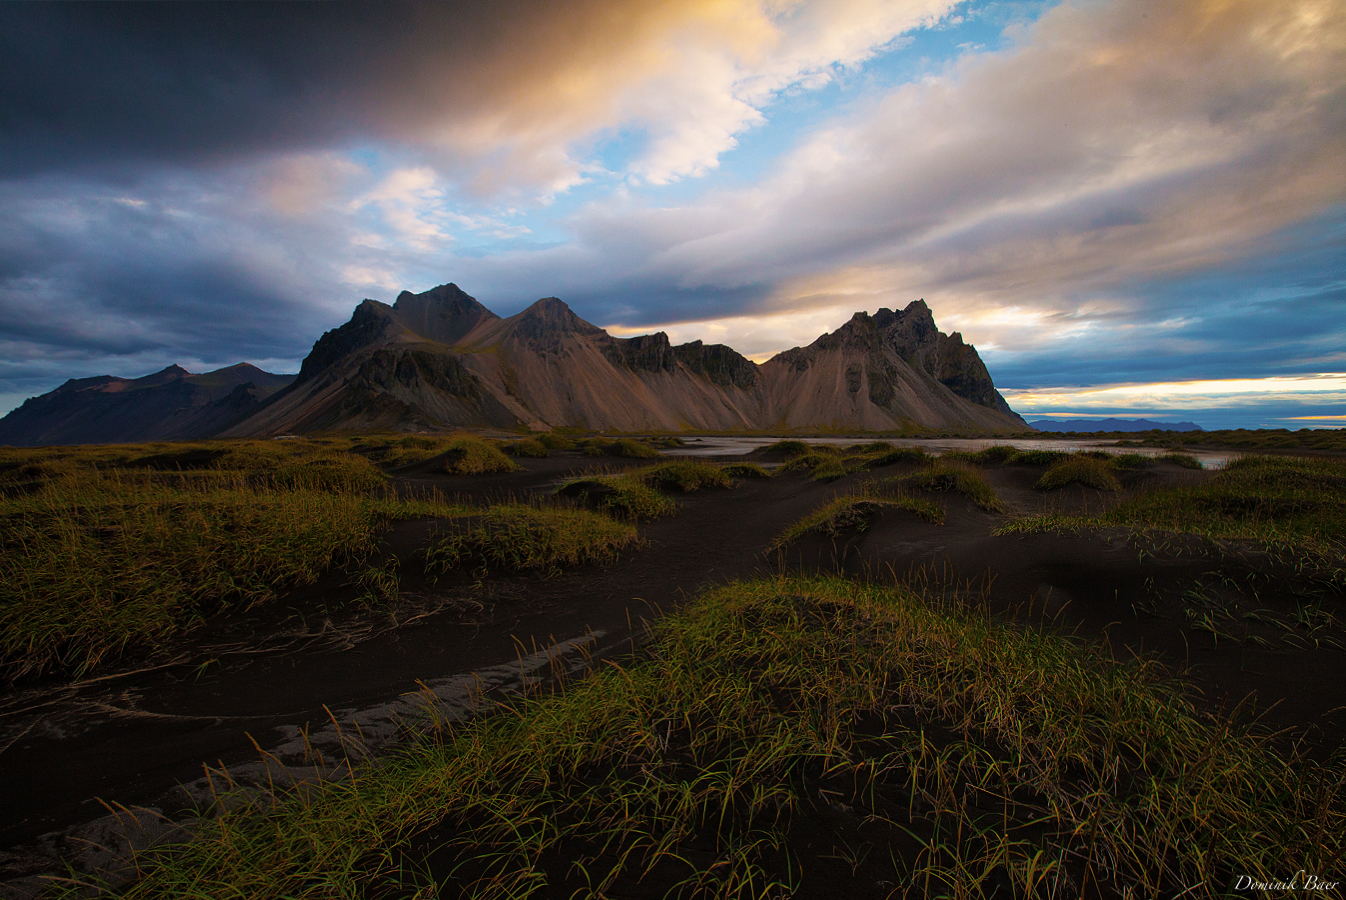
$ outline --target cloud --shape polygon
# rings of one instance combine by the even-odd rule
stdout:
[[[1126,329],[1146,332],[1131,343],[1183,335],[1202,341],[1198,326],[1215,299],[1155,289],[1272,252],[1275,235],[1306,221],[1320,227],[1346,195],[1346,10],[1329,0],[1212,2],[1157,4],[1143,2],[1067,3],[1048,12],[1004,51],[966,55],[937,75],[900,87],[852,115],[820,129],[782,160],[771,176],[742,191],[716,191],[678,209],[652,207],[627,198],[597,202],[574,218],[574,232],[587,253],[627,263],[626,282],[676,285],[689,305],[644,305],[644,317],[623,319],[630,326],[705,319],[695,298],[743,289],[755,305],[721,310],[724,317],[848,303],[868,310],[925,296],[941,319],[965,328],[971,340],[1006,351],[1029,352],[1064,341],[1108,343]],[[1340,269],[1340,251],[1319,253],[1316,263]],[[1267,289],[1292,288],[1299,276],[1284,272],[1288,280]]]
[[[142,186],[138,196],[113,195],[89,183],[0,184],[0,205],[8,212],[0,226],[0,354],[12,363],[48,371],[51,360],[60,360],[68,375],[102,374],[124,365],[109,360],[227,363],[248,359],[290,360],[301,354],[337,309],[349,310],[349,299],[328,272],[331,263],[320,252],[333,242],[333,232],[319,221],[299,221],[254,203],[253,187],[168,178]],[[25,378],[24,371],[9,371],[12,378]]]
[[[986,11],[941,0],[708,0],[531,2],[486,4],[18,4],[5,7],[0,40],[0,332],[8,358],[29,361],[0,386],[69,364],[133,373],[119,361],[298,359],[321,331],[339,324],[366,291],[383,298],[453,280],[504,315],[543,295],[561,295],[586,318],[636,331],[664,327],[679,340],[720,340],[759,358],[838,326],[851,311],[927,299],[945,331],[956,327],[983,352],[998,382],[1018,388],[1341,371],[1343,238],[1346,222],[1346,9],[1331,0],[1067,1],[1008,31],[1009,42],[989,53],[977,46],[908,84],[868,81],[833,112],[816,106],[792,147],[757,180],[715,179],[715,167],[754,129],[769,129],[783,99],[850,77],[913,31]]]
[[[965,58],[940,77],[904,86],[856,118],[823,131],[792,154],[774,177],[740,199],[739,226],[669,248],[663,259],[697,283],[722,284],[811,273],[847,261],[886,262],[899,274],[943,287],[1020,293],[1063,285],[1103,285],[1142,272],[1179,271],[1225,258],[1240,243],[1320,211],[1346,194],[1346,109],[1341,81],[1346,13],[1330,2],[1267,4],[1252,0],[1228,3],[1065,5],[1046,14],[1017,48]]]
[[[1311,376],[1200,380],[1196,381],[1101,385],[1085,388],[1056,388],[1031,391],[1001,390],[1008,403],[1025,418],[1130,415],[1189,418],[1206,428],[1269,427],[1302,428],[1339,427],[1346,419],[1339,411],[1346,408],[1346,373],[1322,373]]]
[[[401,143],[462,185],[483,195],[503,191],[554,193],[582,182],[589,167],[571,149],[606,129],[634,128],[649,134],[649,148],[631,167],[635,177],[660,183],[706,171],[743,131],[762,120],[761,108],[781,89],[826,79],[829,67],[857,65],[905,30],[936,21],[954,0],[844,0],[811,4],[773,0],[605,0],[462,2],[384,2],[326,2],[319,14],[302,4],[39,4],[6,8],[6,27],[0,30],[0,178],[73,170],[114,175],[134,166],[236,163],[262,153],[313,154],[374,140]]]
[[[349,160],[331,152],[315,154],[297,154],[268,159],[260,168],[258,190],[274,209],[283,214],[294,217],[307,216],[326,211],[342,196],[344,186],[363,173],[362,168]],[[127,202],[144,203],[140,200]]]

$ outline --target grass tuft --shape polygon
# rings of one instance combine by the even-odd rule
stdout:
[[[366,457],[340,452],[318,442],[217,442],[156,448],[90,448],[53,452],[45,465],[32,452],[0,451],[0,673],[13,679],[54,672],[82,675],[132,653],[153,653],[211,613],[227,605],[251,606],[272,600],[281,590],[314,582],[326,569],[360,565],[372,552],[379,534],[395,519],[456,514],[460,510],[436,500],[403,501],[369,495],[385,479]]]
[[[446,474],[463,475],[473,475],[499,473],[516,471],[519,467],[514,463],[495,445],[479,438],[471,437],[462,437],[451,442],[444,455],[445,459],[443,470]]]
[[[608,455],[638,459],[652,459],[659,458],[660,454],[656,449],[648,445],[629,438],[621,438],[607,445],[603,448]]]
[[[486,569],[501,568],[514,571],[539,570],[555,575],[562,567],[593,563],[604,563],[615,559],[620,550],[632,546],[637,540],[636,528],[588,510],[556,508],[539,508],[518,504],[504,504],[487,508],[480,516],[455,520],[451,531],[432,542],[425,552],[427,573],[434,575],[471,563]]]
[[[632,477],[638,477],[648,485],[664,490],[676,490],[685,494],[711,488],[732,488],[735,484],[724,466],[698,460],[680,459],[627,473]]]
[[[1035,489],[1044,491],[1053,490],[1075,483],[1106,491],[1118,491],[1122,487],[1110,469],[1109,460],[1081,454],[1073,454],[1053,464],[1035,484]]]
[[[625,474],[584,476],[563,481],[556,489],[556,495],[573,499],[611,513],[639,520],[648,520],[676,513],[676,503],[648,485],[639,477]]]
[[[437,729],[396,756],[269,807],[225,814],[190,844],[143,853],[127,898],[182,896],[306,897],[439,894],[500,898],[559,893],[619,897],[669,889],[674,896],[785,896],[812,884],[842,897],[871,889],[878,877],[920,896],[1223,896],[1238,878],[1284,880],[1286,859],[1307,872],[1331,873],[1346,851],[1346,765],[1312,761],[1244,722],[1201,713],[1152,663],[1122,664],[1062,637],[1007,627],[928,604],[911,592],[822,578],[780,578],[722,587],[658,623],[645,661],[606,667],[558,692],[514,700],[499,714]],[[824,857],[846,863],[808,871]]]
[[[880,453],[867,464],[873,468],[889,466],[902,462],[912,462],[923,463],[928,462],[930,458],[923,449],[912,447],[903,447]]]
[[[519,441],[508,444],[504,447],[504,451],[509,455],[517,457],[546,458],[550,456],[550,451],[547,445],[535,438],[526,438]]]
[[[352,450],[365,456],[383,468],[395,468],[426,461],[442,453],[453,438],[422,435],[407,435],[398,437],[362,436],[352,439]]]
[[[812,452],[812,448],[804,442],[797,440],[782,440],[761,448],[759,452],[768,456],[783,456],[789,458],[805,455]]]
[[[575,448],[576,444],[575,440],[567,435],[557,432],[541,433],[536,436],[536,440],[550,450],[570,450]]]
[[[1346,460],[1329,458],[1301,458],[1274,456],[1245,456],[1232,461],[1202,484],[1151,491],[1118,504],[1103,516],[1104,523],[1202,535],[1212,539],[1244,539],[1285,548],[1291,552],[1338,559],[1346,552]]]
[[[808,534],[817,533],[834,535],[846,529],[865,530],[871,516],[884,509],[906,509],[932,524],[944,524],[945,510],[931,501],[897,492],[881,492],[873,485],[867,485],[864,489],[840,495],[792,524],[773,542],[772,549],[783,547]]]
[[[934,492],[954,492],[968,497],[977,506],[986,511],[996,513],[1008,513],[1009,509],[977,470],[961,460],[948,461],[941,457],[932,461],[931,465],[923,471],[897,479],[899,483]]]
[[[1026,516],[1015,519],[992,531],[992,536],[1001,536],[1035,534],[1054,534],[1077,535],[1091,528],[1097,527],[1097,522],[1087,518],[1056,513],[1049,513],[1035,516]]]
[[[868,466],[868,457],[857,455],[843,455],[833,448],[813,450],[803,455],[793,457],[777,470],[781,473],[800,471],[809,471],[812,480],[828,482],[837,480],[847,475],[862,471]]]
[[[1012,462],[1028,465],[1046,467],[1051,466],[1071,455],[1065,451],[1053,450],[1025,450],[1019,452],[1012,458]]]
[[[1160,460],[1176,464],[1183,468],[1198,470],[1204,469],[1202,463],[1195,457],[1189,454],[1179,453],[1170,453],[1159,457]]]

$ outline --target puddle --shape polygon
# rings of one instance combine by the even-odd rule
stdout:
[[[1166,455],[1170,450],[1152,447],[1117,447],[1117,440],[1002,438],[969,439],[960,438],[902,439],[882,439],[898,447],[914,447],[936,456],[951,450],[974,452],[995,445],[1008,445],[1020,450],[1060,450],[1069,451],[1100,450],[1114,454],[1133,453],[1154,457]],[[704,457],[744,455],[789,437],[704,436],[687,440],[685,446],[662,451],[665,455]],[[1233,450],[1184,450],[1183,452],[1198,459],[1206,469],[1219,469],[1241,453]],[[843,447],[877,440],[868,436],[822,437],[802,439],[812,444],[829,444]]]

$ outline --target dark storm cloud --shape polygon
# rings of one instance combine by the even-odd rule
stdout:
[[[995,52],[968,52],[926,78],[873,94],[807,125],[797,143],[755,180],[721,180],[704,191],[662,195],[648,186],[706,171],[769,111],[769,96],[948,12],[943,0],[842,0],[813,4],[712,0],[531,2],[498,3],[166,4],[0,4],[0,394],[69,374],[139,374],[172,362],[274,361],[292,367],[322,331],[340,324],[363,295],[383,299],[453,280],[504,315],[543,295],[558,295],[597,324],[675,330],[764,355],[837,327],[852,311],[928,299],[945,331],[956,328],[983,350],[998,383],[1024,386],[1342,370],[1341,272],[1346,271],[1346,89],[1342,83],[1346,10],[1328,0],[1062,1]],[[649,145],[608,172],[593,144],[621,132],[642,132]],[[544,203],[586,180],[593,201],[547,218]],[[483,237],[538,228],[536,243]]]
[[[1346,370],[1346,288],[1337,288],[1313,295],[1260,302],[1244,301],[1189,310],[1199,317],[1170,327],[1152,319],[1126,322],[1097,339],[1083,338],[1040,350],[996,359],[991,366],[996,383],[1010,389],[1058,385],[1082,386],[1157,381],[1253,378]]]
[[[610,64],[624,46],[640,46],[639,36],[670,2],[627,6],[610,0],[454,2],[382,1],[370,3],[6,3],[0,6],[0,177],[26,176],[54,170],[114,174],[125,164],[191,164],[236,160],[253,154],[305,150],[365,140],[432,140],[481,115],[525,116],[540,84],[587,73],[586,52],[602,48],[597,65]],[[569,113],[536,109],[537,119]]]
[[[913,0],[900,4],[853,0],[825,5],[818,15],[787,16],[806,36],[777,34],[770,4],[688,0],[494,0],[488,3],[380,1],[349,3],[7,3],[0,6],[0,179],[54,171],[129,177],[128,167],[233,162],[259,155],[378,145],[414,150],[479,193],[573,185],[584,166],[568,156],[569,143],[637,119],[651,131],[651,156],[639,166],[645,177],[661,180],[703,170],[761,115],[735,93],[741,59],[755,59],[767,68],[756,82],[774,90],[837,59],[856,62],[897,32],[943,13],[952,0]],[[693,69],[679,53],[704,51],[727,64]]]
[[[369,112],[358,103],[358,88],[375,73],[378,57],[387,57],[391,41],[415,35],[415,10],[400,4],[325,4],[322,16],[305,4],[7,3],[0,11],[0,171],[8,177],[88,166],[108,167],[125,161],[191,163],[278,148],[313,145],[368,126]],[[333,107],[347,101],[343,116]]]
[[[0,394],[20,394],[36,382],[99,374],[139,375],[174,362],[210,366],[231,364],[242,359],[288,363],[301,358],[330,318],[317,297],[346,294],[320,275],[323,268],[284,248],[305,243],[295,233],[256,222],[254,230],[221,228],[219,219],[241,200],[212,191],[209,182],[160,180],[140,192],[151,199],[121,194],[105,185],[44,179],[37,182],[0,184],[0,204],[6,211],[0,230]],[[321,237],[322,230],[308,228],[305,237]]]

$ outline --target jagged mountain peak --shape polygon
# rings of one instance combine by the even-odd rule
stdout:
[[[456,343],[484,321],[497,320],[498,316],[453,283],[447,283],[418,294],[402,291],[391,308],[393,312],[404,327],[423,338],[448,345]]]
[[[899,311],[881,307],[872,315],[865,311],[858,311],[836,331],[819,336],[808,348],[816,351],[833,349],[876,350],[885,345],[894,348],[909,350],[916,346],[928,343],[941,337],[932,312],[924,300],[920,299],[912,302]],[[961,335],[949,335],[961,344]]]
[[[403,291],[392,305],[365,299],[346,323],[324,334],[314,345],[295,380],[264,399],[240,389],[236,400],[258,404],[255,412],[223,433],[227,436],[252,436],[338,428],[551,427],[570,425],[600,429],[732,429],[838,427],[880,430],[947,427],[992,430],[1024,426],[999,397],[973,347],[937,331],[930,308],[919,299],[899,311],[862,312],[807,347],[784,352],[760,367],[727,346],[694,341],[674,346],[664,331],[620,339],[581,318],[561,298],[545,297],[503,320],[451,282],[417,294]]]
[[[192,373],[177,364],[171,364],[163,369],[150,375],[134,380],[140,383],[145,384],[159,383],[189,377]]]
[[[540,299],[512,318],[515,333],[524,337],[539,337],[549,334],[573,333],[584,334],[607,334],[603,330],[578,317],[565,302],[554,296]]]
[[[464,301],[478,302],[465,292],[456,283],[450,282],[432,288],[419,294],[405,290],[400,293],[393,305],[395,309],[402,310],[407,303],[419,300],[432,300],[446,302]]]

